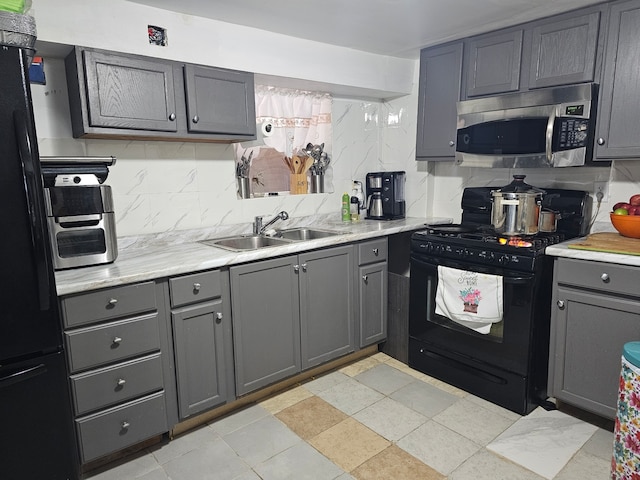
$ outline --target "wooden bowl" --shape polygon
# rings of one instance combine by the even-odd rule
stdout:
[[[610,216],[612,224],[617,231],[623,236],[633,238],[640,238],[640,215],[618,215],[611,213]]]

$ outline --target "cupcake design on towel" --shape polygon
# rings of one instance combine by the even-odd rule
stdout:
[[[463,310],[466,312],[477,313],[479,303],[482,298],[480,290],[472,287],[469,287],[463,290],[460,290],[460,294],[459,298],[463,301]]]

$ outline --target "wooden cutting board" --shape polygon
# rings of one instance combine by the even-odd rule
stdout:
[[[625,237],[616,232],[598,232],[590,235],[583,240],[568,245],[568,248],[621,254],[634,255],[640,255],[640,239]]]

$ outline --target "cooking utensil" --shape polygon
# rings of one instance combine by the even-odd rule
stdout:
[[[492,208],[491,217],[492,225],[496,232],[506,235],[532,235],[538,233],[538,228],[542,197],[545,191],[527,184],[524,181],[525,175],[513,175],[514,180],[508,185],[500,189],[491,192],[492,200]]]

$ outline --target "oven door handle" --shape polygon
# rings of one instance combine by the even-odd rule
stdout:
[[[534,275],[526,275],[516,276],[502,275],[496,274],[503,279],[503,282],[511,284],[522,284],[533,281]],[[438,264],[425,261],[416,256],[411,255],[410,259],[412,264],[416,264],[416,266],[424,268],[428,268],[437,270]],[[465,270],[463,267],[459,270]],[[478,273],[484,273],[483,271]]]

